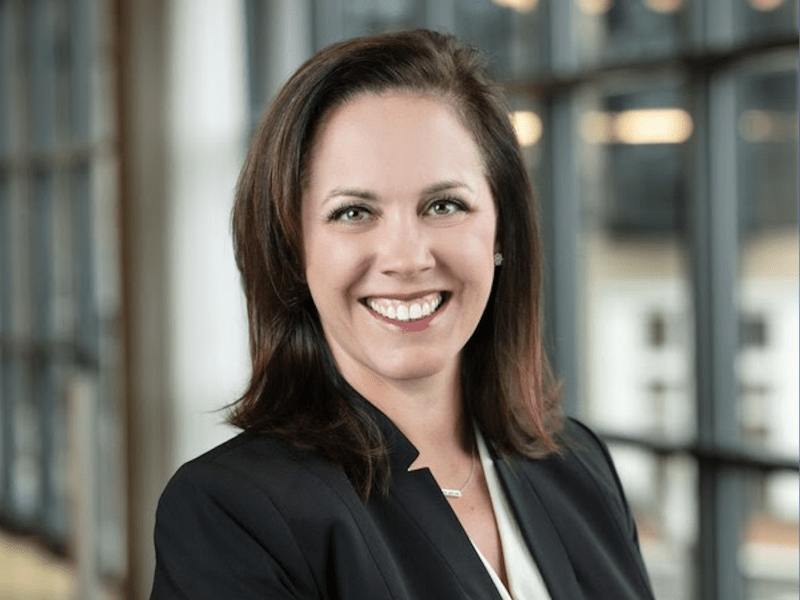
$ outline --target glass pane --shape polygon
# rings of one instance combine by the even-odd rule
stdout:
[[[687,148],[694,124],[685,104],[682,88],[673,81],[645,83],[619,81],[615,91],[590,90],[581,96],[578,119],[579,173],[583,214],[580,254],[582,381],[583,414],[602,430],[674,441],[686,441],[694,436],[696,425],[693,376],[692,303],[684,226]]]
[[[344,21],[346,29],[345,34],[346,38],[392,30],[398,30],[424,26],[424,8],[420,0],[344,0]]]
[[[627,60],[667,56],[679,49],[684,43],[684,32],[688,30],[686,26],[688,0],[572,0],[576,4],[574,12],[575,20],[574,24],[580,61],[586,63],[607,62],[613,60]]]
[[[56,58],[58,54],[54,28],[56,21],[54,11],[56,7],[52,2],[38,2],[31,5],[31,9],[27,14],[29,19],[30,37],[26,40],[30,63],[29,72],[30,81],[28,119],[28,126],[31,145],[37,150],[41,150],[53,144],[55,133],[57,70]]]
[[[11,280],[11,223],[10,188],[6,174],[0,171],[0,512],[8,515],[11,498],[11,471],[13,463],[14,437],[13,439],[12,360],[9,344],[12,336],[11,301],[12,297]]]
[[[490,59],[490,68],[495,76],[502,79],[522,77],[543,69],[547,38],[543,24],[543,9],[539,0],[477,0],[468,2],[460,2],[456,4],[456,32],[465,39],[479,47],[487,53]]]
[[[735,16],[737,38],[747,40],[762,39],[781,36],[797,35],[798,28],[798,0],[733,0],[735,8]]]
[[[798,78],[796,65],[789,69],[749,71],[739,74],[737,84],[737,109],[738,127],[737,162],[741,236],[740,289],[739,413],[742,439],[747,444],[794,457],[799,451],[798,402],[800,392],[797,367],[800,361],[798,342],[799,312],[798,277]]]
[[[743,545],[741,549],[741,566],[745,576],[747,600],[797,600],[800,583],[797,566],[800,555],[798,551],[798,488],[800,484],[797,473],[782,473],[751,475],[747,480],[748,508]]]
[[[692,597],[694,570],[693,555],[697,540],[698,530],[696,519],[698,513],[696,500],[697,476],[695,465],[691,460],[684,457],[665,458],[635,448],[611,444],[610,449],[638,528],[640,545],[656,597],[660,600],[686,600]]]
[[[9,3],[0,2],[0,161],[8,151],[10,144],[10,87],[9,83],[12,73],[10,66],[11,46],[13,39],[11,32],[11,7]]]
[[[33,397],[33,383],[36,377],[31,365],[17,360],[14,371],[21,376],[16,380],[17,386],[12,392],[15,399],[14,414],[14,439],[11,489],[10,510],[12,518],[21,525],[32,527],[39,516],[41,508],[42,492],[41,452],[40,443],[41,438],[39,412]]]

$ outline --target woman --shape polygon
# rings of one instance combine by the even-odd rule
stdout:
[[[159,503],[156,531],[157,564],[152,598],[505,599],[652,598],[629,509],[605,447],[583,425],[560,419],[556,388],[547,371],[539,327],[541,256],[531,186],[500,93],[487,76],[477,53],[450,37],[419,30],[360,39],[323,49],[292,77],[272,105],[253,144],[240,179],[233,216],[235,250],[248,305],[253,376],[246,392],[233,408],[231,421],[245,432],[178,470]]]

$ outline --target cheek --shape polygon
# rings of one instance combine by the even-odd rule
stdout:
[[[341,239],[332,240],[325,236],[310,236],[305,246],[305,271],[307,283],[314,301],[318,308],[324,310],[320,304],[334,302],[343,300],[353,285],[358,281],[359,273],[359,256],[351,244],[344,243]]]

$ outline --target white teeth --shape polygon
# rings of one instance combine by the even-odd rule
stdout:
[[[367,301],[368,306],[374,311],[389,319],[406,322],[429,316],[436,311],[443,301],[442,293],[438,293],[421,303],[416,302],[410,305],[398,300],[369,298]]]

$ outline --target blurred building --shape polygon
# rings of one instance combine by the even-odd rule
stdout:
[[[235,433],[224,424],[224,406],[235,400],[249,375],[245,315],[231,249],[229,215],[236,179],[251,133],[273,94],[292,71],[316,50],[337,40],[372,32],[423,26],[456,33],[486,50],[492,70],[508,91],[511,112],[535,183],[546,241],[546,327],[553,362],[565,385],[565,409],[594,426],[609,442],[638,522],[641,544],[659,600],[786,600],[798,598],[798,327],[798,0],[0,0],[0,530],[0,598],[146,598],[153,564],[151,537],[156,498],[176,466]]]

